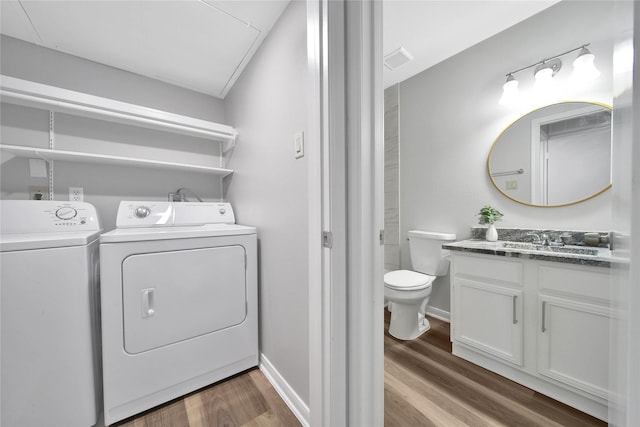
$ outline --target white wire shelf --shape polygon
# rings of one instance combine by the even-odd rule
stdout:
[[[0,144],[0,151],[4,152],[16,157],[42,159],[46,161],[64,161],[106,164],[111,165],[134,166],[174,170],[204,173],[224,177],[233,173],[233,170],[229,169],[188,164],[128,157],[99,154],[70,151],[39,148]]]
[[[238,133],[233,127],[203,120],[101,97],[29,81],[8,76],[0,75],[0,100],[7,103],[51,111],[71,114],[84,117],[114,122],[179,134],[209,139],[226,143],[233,147]]]

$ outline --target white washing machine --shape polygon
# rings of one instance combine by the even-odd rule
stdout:
[[[115,230],[102,234],[100,239],[104,401],[105,425],[111,424],[244,370],[258,365],[257,260],[256,228],[236,224],[232,208],[228,203],[154,202],[122,201],[119,207]]]
[[[0,425],[8,427],[76,426],[88,427],[96,424],[100,404],[99,325],[98,265],[100,224],[94,207],[88,203],[48,201],[4,200],[0,202],[1,380]]]

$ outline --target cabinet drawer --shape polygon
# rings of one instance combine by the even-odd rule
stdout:
[[[573,294],[579,296],[604,300],[610,300],[610,290],[611,278],[608,270],[601,272],[593,269],[562,267],[543,265],[538,266],[539,286],[541,290],[550,290]]]
[[[452,257],[453,266],[455,275],[460,275],[478,277],[487,279],[513,283],[522,284],[523,280],[523,263],[520,261],[509,261],[500,259],[484,257],[473,257],[456,255]]]

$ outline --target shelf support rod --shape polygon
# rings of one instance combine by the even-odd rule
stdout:
[[[54,112],[49,110],[49,149],[54,151],[55,141],[54,118]],[[54,200],[54,161],[45,159],[47,162],[49,167],[49,200]]]

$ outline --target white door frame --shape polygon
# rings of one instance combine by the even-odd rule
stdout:
[[[383,380],[383,313],[382,248],[379,238],[383,215],[383,132],[382,45],[381,41],[382,5],[377,1],[313,0],[307,2],[308,44],[311,106],[309,124],[309,221],[310,375],[310,425],[315,426],[382,426],[384,417]],[[323,232],[331,233],[331,248],[323,246]]]

